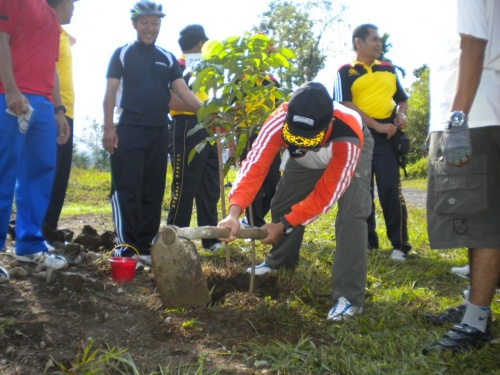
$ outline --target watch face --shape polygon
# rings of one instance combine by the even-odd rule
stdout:
[[[465,115],[463,112],[459,111],[454,111],[456,112],[452,112],[450,118],[450,126],[454,127],[463,125],[465,121]]]

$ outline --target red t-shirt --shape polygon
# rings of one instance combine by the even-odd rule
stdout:
[[[56,13],[48,4],[46,0],[0,0],[0,30],[10,35],[10,44],[13,74],[18,88],[22,93],[41,95],[51,99],[54,82],[55,65],[58,58],[60,27]],[[0,94],[5,92],[2,82],[0,80]]]

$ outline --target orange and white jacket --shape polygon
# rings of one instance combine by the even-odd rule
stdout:
[[[292,226],[307,225],[323,214],[329,211],[332,206],[342,195],[350,183],[360,156],[363,143],[363,126],[360,116],[354,111],[340,104],[335,102],[333,114],[334,121],[330,133],[326,135],[326,141],[318,148],[304,152],[285,143],[282,137],[282,130],[288,108],[288,103],[284,103],[271,114],[263,125],[246,158],[243,162],[238,173],[229,196],[229,205],[237,205],[241,207],[243,212],[250,205],[261,186],[273,159],[282,147],[287,148],[291,157],[306,168],[317,169],[325,169],[321,177],[317,182],[313,191],[304,199],[291,207],[291,212],[284,216]]]

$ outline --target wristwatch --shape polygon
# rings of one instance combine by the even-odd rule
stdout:
[[[58,106],[54,107],[54,113],[58,114],[56,113],[59,111],[63,111],[63,113],[66,113],[66,107],[63,105]]]
[[[459,127],[463,125],[466,121],[466,115],[461,111],[455,111],[450,113],[450,117],[447,129],[449,129],[453,127]]]
[[[280,222],[284,225],[283,234],[283,235],[287,236],[291,234],[295,228],[284,218],[286,217],[282,217],[280,220]]]

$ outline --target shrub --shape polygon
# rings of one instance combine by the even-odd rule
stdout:
[[[409,164],[406,168],[408,174],[407,178],[412,179],[423,178],[427,178],[428,168],[428,159],[427,157],[423,157],[418,160],[414,163],[413,164]]]

